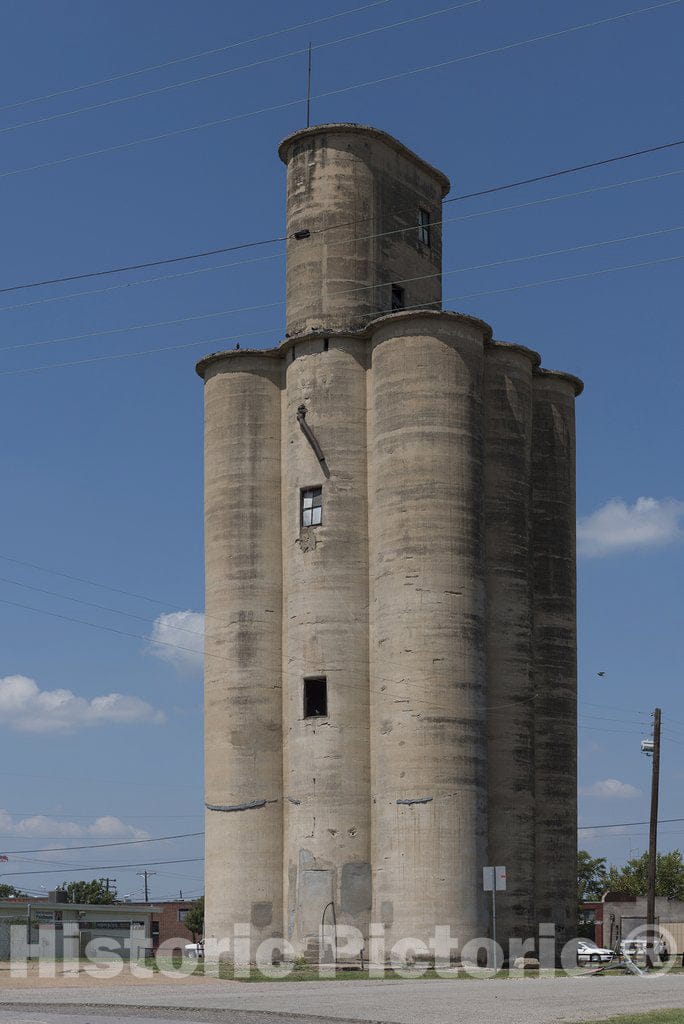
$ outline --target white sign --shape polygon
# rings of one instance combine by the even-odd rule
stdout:
[[[483,869],[483,888],[485,892],[498,891],[506,891],[506,866],[485,866]]]

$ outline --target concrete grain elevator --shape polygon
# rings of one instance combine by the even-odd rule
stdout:
[[[495,341],[490,326],[475,317],[441,310],[442,202],[450,187],[446,177],[385,132],[352,124],[329,124],[297,131],[278,150],[287,168],[287,334],[277,349],[219,352],[198,362],[205,392],[206,656],[206,938],[232,937],[237,924],[252,945],[285,937],[299,954],[315,948],[324,911],[332,902],[338,923],[354,925],[367,937],[370,922],[385,925],[387,949],[402,939],[430,940],[436,925],[448,925],[461,944],[489,933],[489,911],[482,885],[483,865],[506,865],[509,888],[498,897],[498,940],[535,937],[539,921],[556,924],[558,948],[576,934],[576,802],[575,399],[583,386],[574,376],[542,369],[538,354],[521,345]]]

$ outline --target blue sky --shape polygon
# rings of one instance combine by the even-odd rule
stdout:
[[[153,271],[0,295],[0,479],[0,634],[0,837],[15,882],[37,892],[66,878],[113,874],[122,894],[141,889],[137,870],[151,866],[153,898],[201,892],[201,838],[97,851],[38,853],[44,848],[196,832],[202,829],[201,672],[193,654],[146,643],[147,634],[193,648],[202,604],[202,394],[193,361],[235,335],[268,347],[283,334],[283,247],[277,246]],[[682,817],[684,718],[681,667],[683,549],[681,295],[684,147],[445,208],[445,304],[488,320],[499,338],[538,348],[547,366],[573,371],[587,382],[578,404],[578,513],[583,518],[580,575],[581,824],[642,821],[648,816],[649,764],[638,749],[654,704],[664,711],[662,818]],[[0,287],[281,235],[284,227],[284,170],[275,153],[278,140],[304,123],[305,54],[266,60],[451,6],[392,0],[337,18],[226,50],[233,43],[353,8],[338,1],[232,4],[211,0],[102,4],[61,0],[6,0],[0,42],[0,218]],[[682,3],[506,50],[508,44],[651,6],[646,0],[484,1],[315,51],[312,121],[362,121],[392,132],[451,177],[455,195],[679,138]],[[636,827],[588,836],[584,846],[617,862],[644,849],[647,829]],[[215,48],[220,52],[28,104],[32,99]],[[427,72],[315,99],[325,93],[486,50],[498,51]],[[473,271],[467,267],[601,242],[590,248]],[[684,846],[684,821],[662,827],[662,847]],[[6,559],[52,568],[114,588],[105,590]],[[214,121],[220,124],[114,150],[110,148]],[[205,80],[121,102],[114,100],[196,78]],[[165,347],[169,351],[130,358],[79,361]],[[273,303],[266,308],[211,317],[204,314]],[[57,615],[86,620],[118,633],[60,619]],[[187,615],[153,624],[157,616],[188,611]],[[536,282],[589,274],[553,285]]]

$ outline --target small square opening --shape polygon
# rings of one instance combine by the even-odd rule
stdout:
[[[327,716],[327,681],[326,677],[312,677],[304,679],[303,704],[304,718],[319,717],[323,717]]]
[[[405,308],[405,292],[404,288],[396,284],[392,284],[391,289],[391,310],[393,311],[400,310]]]

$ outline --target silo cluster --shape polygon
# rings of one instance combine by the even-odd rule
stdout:
[[[448,925],[461,944],[489,934],[489,915],[481,878],[484,865],[506,865],[509,887],[498,899],[499,939],[534,938],[538,921],[555,922],[559,945],[576,934],[576,674],[574,458],[574,401],[582,385],[570,375],[543,370],[535,351],[495,340],[487,323],[441,309],[441,203],[450,185],[443,175],[381,130],[340,123],[302,130],[281,143],[280,155],[287,167],[287,334],[276,350],[217,352],[197,364],[205,383],[206,645],[206,936],[228,939],[238,924],[252,945],[285,937],[299,954],[315,949],[326,912],[367,936],[370,923],[384,926],[387,946],[409,939],[428,943],[437,925]]]

